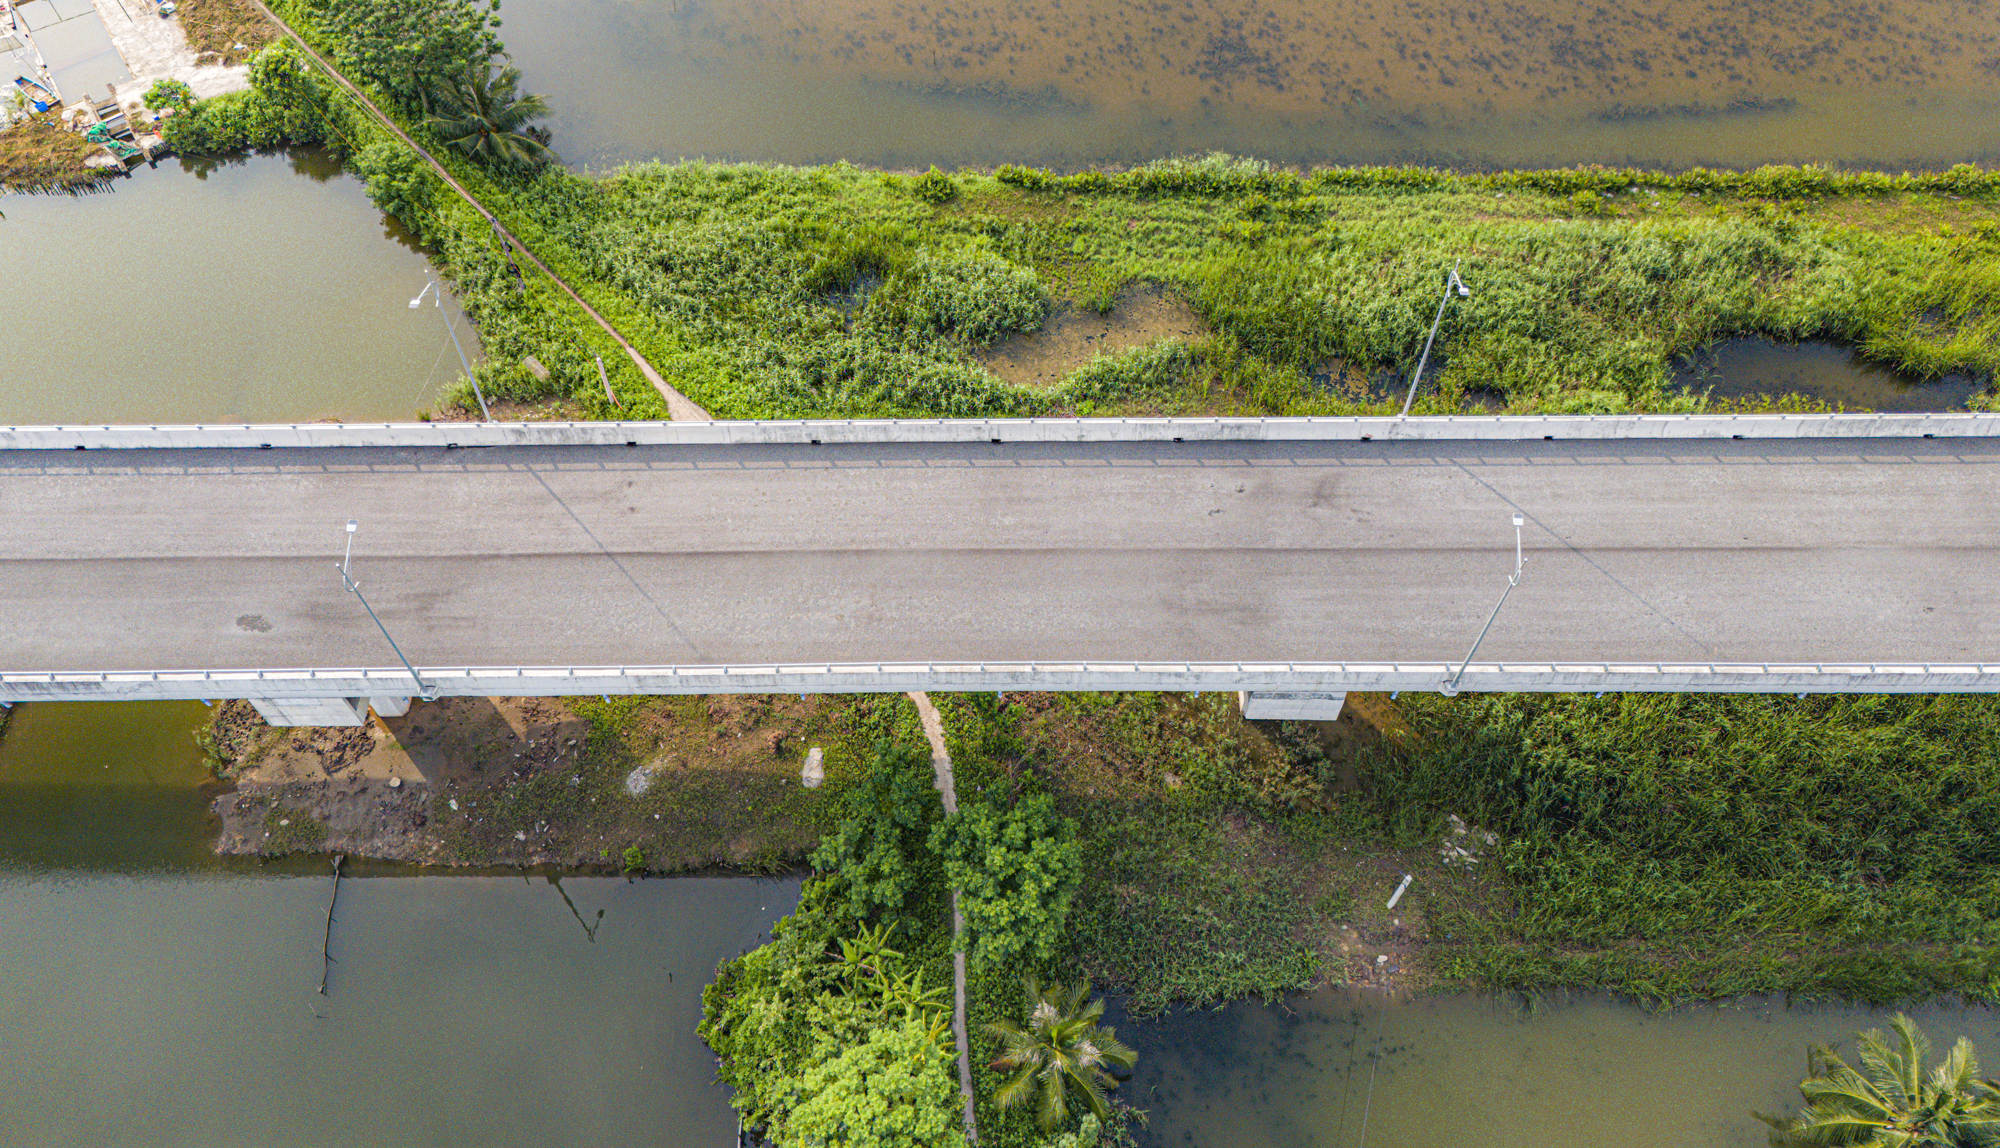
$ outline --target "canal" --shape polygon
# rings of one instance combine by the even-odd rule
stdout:
[[[324,861],[221,861],[209,850],[207,775],[191,736],[207,711],[192,704],[19,705],[0,744],[0,1144],[12,1146],[347,1146],[356,1144],[607,1145],[722,1148],[736,1128],[709,1054],[695,1035],[701,991],[719,960],[753,947],[797,899],[798,879],[698,878],[641,881],[544,875],[447,875],[393,867],[351,866],[339,889],[325,997],[318,994],[330,880]]]
[[[634,0],[507,0],[505,36],[528,89],[553,97],[557,146],[571,163],[600,167],[634,159],[687,157],[920,168],[1019,163],[1077,167],[1217,149],[1289,163],[1442,163],[1477,166],[1566,166],[1588,162],[1674,168],[1820,162],[1927,168],[2000,156],[2000,91],[1994,84],[2000,25],[1985,5],[1923,0],[1864,6],[1817,0],[1751,5],[1665,0],[1642,9],[1569,0],[1442,7],[1374,0],[1330,6],[1305,0]]]

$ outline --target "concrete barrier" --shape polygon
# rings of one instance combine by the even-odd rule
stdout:
[[[26,450],[401,447],[439,448],[658,445],[701,446],[846,444],[1323,441],[1485,441],[1632,439],[1955,438],[2000,436],[2000,413],[1971,412],[1916,414],[1811,414],[1378,417],[718,421],[714,422],[328,423],[249,425],[0,426],[0,450]]]
[[[0,673],[0,702],[242,698],[304,706],[309,699],[390,699],[425,692],[435,696],[543,696],[779,693],[810,694],[928,691],[1146,691],[1326,695],[1357,691],[1437,691],[1458,666],[1445,663],[1205,663],[1055,662],[1015,663],[927,663],[738,665],[625,667],[419,667],[423,691],[403,668]],[[1460,692],[1962,693],[2000,692],[2000,664],[1899,664],[1473,663],[1465,672]]]

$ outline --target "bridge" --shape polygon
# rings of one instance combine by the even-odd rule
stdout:
[[[419,696],[1078,689],[1238,690],[1252,716],[1326,716],[1354,689],[1615,691],[1938,692],[2000,689],[2000,417],[1863,415],[1534,419],[1118,420],[796,423],[609,423],[0,428],[0,701],[249,697],[275,723],[350,724]],[[1524,575],[1468,665],[1468,651],[1515,568],[1514,513],[1523,516]],[[408,668],[337,571],[349,518],[359,520],[351,571]]]

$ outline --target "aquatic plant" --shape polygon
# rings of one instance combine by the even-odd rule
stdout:
[[[1111,1110],[1104,1093],[1118,1084],[1110,1069],[1129,1071],[1137,1062],[1137,1053],[1118,1040],[1113,1031],[1098,1025],[1105,1007],[1102,999],[1091,999],[1087,981],[1070,987],[1052,986],[1046,989],[1031,975],[1022,981],[1026,999],[1026,1026],[1009,1018],[985,1025],[985,1031],[1001,1041],[1001,1051],[991,1066],[1012,1074],[993,1096],[996,1104],[1004,1110],[1033,1104],[1037,1126],[1047,1133],[1067,1123],[1077,1099],[1100,1121],[1108,1119]]]
[[[1868,1148],[1983,1148],[2000,1142],[2000,1085],[1981,1079],[1972,1041],[1962,1036],[1938,1066],[1926,1075],[1923,1067],[1931,1049],[1928,1040],[1907,1015],[1898,1014],[1889,1021],[1896,1042],[1892,1048],[1877,1029],[1858,1034],[1858,1070],[1825,1045],[1814,1046],[1809,1054],[1808,1078],[1799,1085],[1807,1106],[1788,1120],[1759,1116],[1772,1127],[1770,1142],[1779,1148],[1833,1148],[1850,1145]]]

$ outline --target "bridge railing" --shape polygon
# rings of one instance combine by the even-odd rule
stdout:
[[[471,422],[0,426],[0,450],[192,449],[617,446],[694,446],[859,444],[1366,441],[1885,438],[1947,438],[2000,436],[2000,412],[1911,413],[1483,416],[1376,417],[823,420],[757,420],[698,422]]]
[[[1456,664],[1437,662],[939,662],[628,666],[418,667],[423,689],[400,667],[320,669],[241,669],[0,672],[0,701],[403,697],[426,691],[438,696],[561,696],[627,694],[814,693],[1029,691],[1434,691],[1458,669]],[[1767,664],[1562,662],[1558,663],[1473,663],[1457,687],[1463,692],[2000,693],[2000,663],[1771,663]]]

